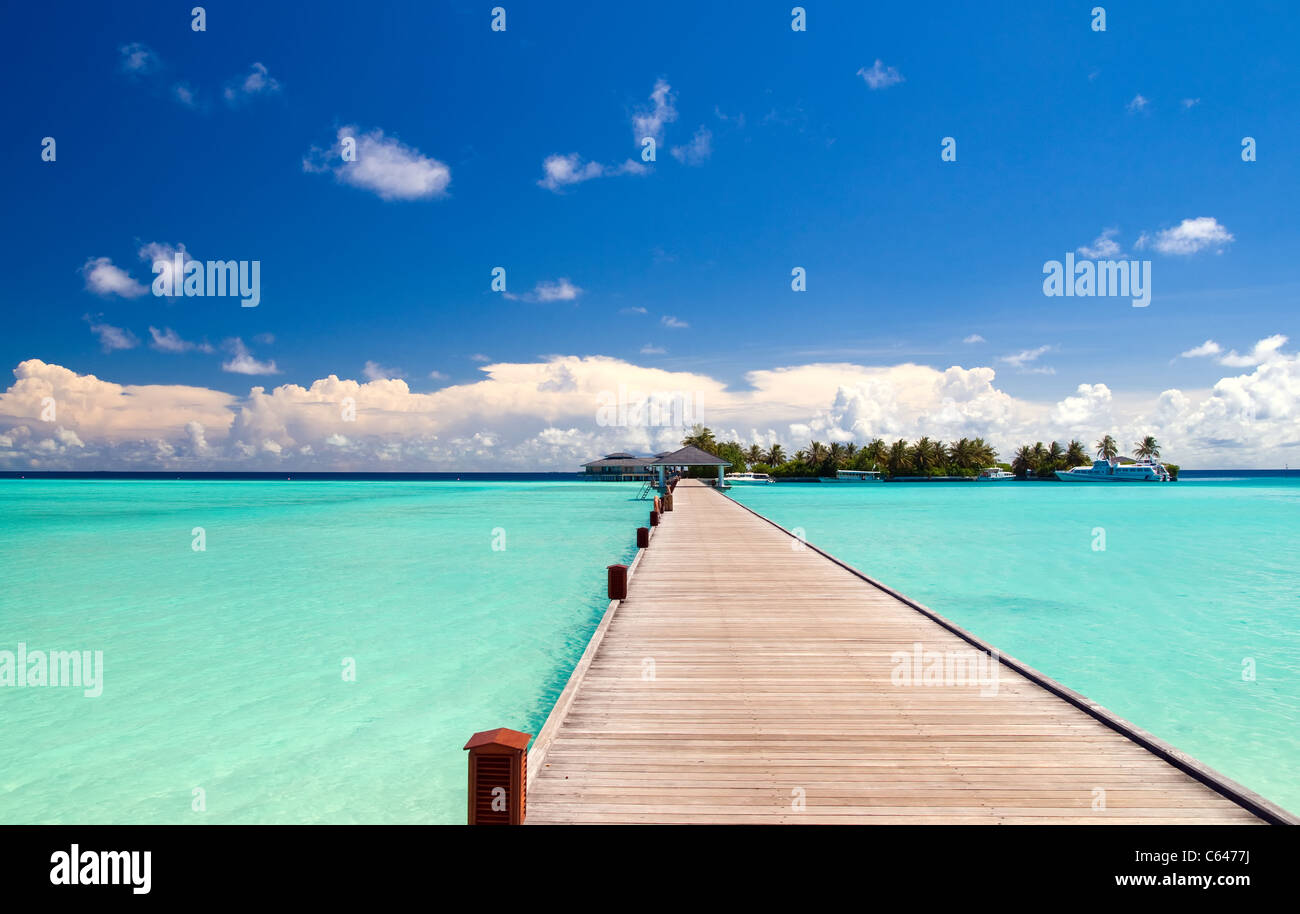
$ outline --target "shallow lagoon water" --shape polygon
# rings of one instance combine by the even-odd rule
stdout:
[[[647,510],[634,485],[565,483],[120,481],[0,480],[0,650],[103,650],[104,694],[93,699],[72,688],[0,688],[0,823],[457,823],[465,820],[465,742],[474,731],[504,725],[536,734],[606,607],[604,565],[630,559]],[[204,527],[206,551],[193,551],[193,528]],[[343,680],[345,657],[355,661],[355,682]]]

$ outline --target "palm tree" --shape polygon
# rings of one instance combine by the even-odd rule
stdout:
[[[761,447],[757,444],[752,444],[745,452],[745,456],[747,464],[756,464],[762,462],[763,458],[763,453]]]
[[[950,445],[948,455],[951,466],[957,470],[977,470],[982,466],[981,459],[982,455],[976,443],[966,438],[962,438]]]
[[[1086,454],[1083,444],[1077,440],[1071,440],[1068,446],[1066,454],[1066,469],[1077,466],[1084,466],[1089,465],[1090,461]]]
[[[996,450],[991,446],[981,437],[977,437],[972,443],[976,455],[977,467],[981,468],[993,465],[996,462],[997,454]]]
[[[772,467],[776,467],[785,462],[785,454],[781,445],[775,442],[767,452],[765,462]]]
[[[913,466],[919,475],[927,475],[932,468],[936,466],[940,457],[940,445],[923,435],[910,450],[910,455]]]
[[[1033,450],[1029,445],[1025,444],[1018,448],[1012,461],[1012,468],[1016,475],[1023,478],[1028,474],[1028,471],[1034,467],[1034,455]]]
[[[828,455],[830,460],[836,468],[844,467],[846,456],[844,446],[837,442],[833,442],[829,448]]]
[[[1045,458],[1044,469],[1050,472],[1061,468],[1067,451],[1056,441],[1052,441]]]
[[[854,459],[858,451],[858,447],[854,442],[849,442],[844,445],[844,452],[846,463],[851,463]]]
[[[692,429],[691,434],[682,440],[683,446],[693,446],[710,453],[714,453],[717,446],[713,433],[710,429],[700,424],[696,424]]]
[[[877,469],[885,463],[889,454],[889,448],[881,438],[875,438],[862,450],[860,460],[864,463],[869,463],[871,468]]]
[[[890,446],[886,459],[886,465],[890,476],[906,475],[910,469],[909,450],[906,440],[900,439]]]
[[[829,450],[823,443],[816,441],[812,441],[808,450],[808,458],[809,462],[818,467],[827,460],[830,454]]]
[[[1107,434],[1096,445],[1096,453],[1099,458],[1108,460],[1112,459],[1118,455],[1118,446],[1116,441],[1111,435]]]
[[[1160,455],[1160,447],[1155,437],[1148,435],[1136,444],[1135,457],[1142,458],[1158,459]]]
[[[1041,441],[1035,443],[1031,451],[1033,461],[1032,466],[1037,476],[1041,474],[1041,469],[1043,468],[1048,452]]]

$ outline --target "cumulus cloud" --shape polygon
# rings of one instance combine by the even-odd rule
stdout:
[[[644,137],[653,137],[657,144],[662,142],[664,125],[675,121],[678,115],[675,105],[676,99],[669,84],[662,78],[656,81],[651,93],[648,106],[637,110],[632,119],[634,141],[639,145]]]
[[[138,75],[146,75],[157,71],[161,65],[159,58],[150,48],[140,42],[133,42],[119,47],[121,68],[126,72]]]
[[[1233,367],[1250,367],[1285,358],[1281,352],[1281,348],[1289,340],[1285,335],[1277,334],[1261,340],[1257,342],[1250,352],[1240,355],[1235,349],[1221,356],[1218,361],[1223,365]]]
[[[697,130],[690,142],[684,146],[674,147],[671,151],[672,156],[684,164],[694,166],[702,164],[712,155],[712,132],[702,125]]]
[[[91,332],[98,337],[102,351],[108,353],[117,350],[124,350],[134,348],[140,344],[138,340],[129,330],[97,321],[88,314],[82,317],[89,325]]]
[[[1235,237],[1213,217],[1197,217],[1185,219],[1177,226],[1156,232],[1153,238],[1144,233],[1137,243],[1139,249],[1151,245],[1160,253],[1183,256],[1190,255],[1211,248],[1221,251],[1224,246],[1234,241]]]
[[[87,290],[102,296],[116,295],[126,298],[135,298],[145,294],[149,290],[125,271],[114,265],[109,257],[89,258],[82,268]]]
[[[279,373],[274,360],[267,362],[257,360],[239,337],[226,340],[225,347],[232,357],[228,360],[222,363],[222,370],[231,373],[250,375],[273,375]]]
[[[149,326],[149,331],[152,338],[150,347],[158,351],[168,353],[183,353],[191,351],[197,351],[205,353],[212,353],[215,349],[205,341],[200,343],[184,340],[177,332],[170,328],[159,331],[155,326]]]
[[[872,90],[880,90],[904,81],[904,77],[893,66],[884,66],[881,59],[876,59],[871,68],[862,67],[856,72]]]
[[[1032,349],[1028,349],[1012,354],[999,357],[998,361],[1024,373],[1054,374],[1054,369],[1036,364],[1039,358],[1054,348],[1049,344]]]
[[[279,82],[269,74],[268,68],[260,62],[254,62],[248,74],[228,85],[223,92],[223,96],[228,103],[235,104],[260,96],[275,94],[279,92],[281,87]]]
[[[408,146],[376,129],[363,133],[355,125],[339,127],[333,147],[327,151],[314,147],[303,160],[303,170],[310,173],[332,173],[337,181],[374,193],[385,201],[425,199],[444,196],[451,179],[451,171],[447,165]],[[345,154],[355,157],[346,160]]]
[[[405,377],[405,373],[399,369],[386,367],[372,360],[367,360],[363,369],[363,376],[371,381]]]
[[[1117,397],[1108,384],[1092,379],[1058,402],[1022,400],[999,388],[993,367],[819,363],[752,370],[738,386],[699,372],[672,371],[601,356],[555,356],[533,362],[488,364],[479,379],[417,394],[401,379],[348,380],[331,375],[307,385],[253,386],[244,397],[195,387],[118,385],[34,359],[18,364],[14,384],[0,394],[0,464],[13,467],[388,469],[574,469],[590,456],[620,449],[654,453],[678,444],[684,427],[612,426],[599,422],[597,410],[616,401],[619,390],[638,408],[676,396],[689,397],[702,421],[721,439],[782,443],[789,450],[805,446],[811,437],[822,441],[981,436],[1006,456],[1025,441],[1079,438],[1089,443],[1109,433],[1125,444],[1154,433],[1169,457],[1185,466],[1277,466],[1287,461],[1300,437],[1300,358],[1269,339],[1257,348],[1264,359],[1242,375],[1223,378],[1206,394],[1167,390],[1157,395]],[[58,426],[38,420],[47,395],[58,401]],[[346,398],[356,405],[353,422],[342,418]]]
[[[1207,340],[1202,344],[1187,350],[1181,353],[1179,357],[1186,358],[1192,358],[1216,355],[1222,352],[1222,347],[1216,342],[1212,340]]]
[[[577,152],[566,155],[550,155],[543,161],[543,177],[537,182],[539,186],[557,193],[561,192],[565,187],[572,186],[595,178],[628,174],[645,174],[649,171],[645,165],[630,159],[620,165],[607,166],[595,161],[584,161]]]
[[[160,242],[150,242],[141,246],[138,253],[140,259],[149,265],[156,282],[160,279],[165,289],[180,289],[179,282],[184,278],[175,276],[176,254],[180,255],[182,265],[187,264],[194,259],[187,252],[184,244],[173,245]]]
[[[560,301],[574,301],[582,294],[583,290],[575,285],[567,278],[563,277],[553,281],[544,280],[537,283],[532,291],[521,295],[516,295],[508,292],[503,294],[507,299],[543,303],[550,303]]]
[[[1107,228],[1089,245],[1081,245],[1076,252],[1089,259],[1113,259],[1122,256],[1120,245],[1113,238],[1118,232],[1118,228]]]

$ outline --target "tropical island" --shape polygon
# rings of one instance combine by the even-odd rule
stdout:
[[[878,437],[861,446],[853,442],[825,444],[816,440],[791,455],[778,443],[765,448],[757,443],[746,446],[737,441],[717,441],[711,429],[697,424],[682,441],[683,446],[694,446],[731,463],[731,472],[756,472],[787,479],[832,477],[840,470],[877,471],[884,479],[953,477],[975,478],[982,469],[996,467],[1015,474],[1018,479],[1055,480],[1055,472],[1093,463],[1081,441],[1022,444],[1008,462],[999,461],[997,451],[981,437],[959,439],[948,443],[923,436],[912,443],[902,438],[890,444]],[[1095,444],[1096,458],[1129,463],[1145,458],[1159,460],[1161,448],[1155,437],[1148,435],[1135,443],[1133,459],[1120,454],[1117,439],[1108,434]],[[1164,463],[1173,479],[1177,478],[1179,465]]]

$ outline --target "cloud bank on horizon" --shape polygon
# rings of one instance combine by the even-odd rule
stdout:
[[[1074,393],[1054,403],[1014,397],[997,387],[995,369],[986,366],[937,368],[913,363],[873,366],[848,363],[820,363],[752,370],[745,375],[750,389],[736,390],[707,374],[647,367],[611,357],[559,355],[536,361],[486,363],[482,380],[425,393],[412,391],[405,380],[367,367],[367,382],[330,376],[309,385],[253,386],[246,396],[184,385],[123,385],[31,358],[14,368],[15,381],[0,396],[0,466],[11,469],[465,470],[572,471],[584,461],[618,449],[647,453],[676,447],[691,420],[710,426],[718,438],[796,449],[815,439],[831,442],[983,436],[1007,459],[1020,442],[1078,438],[1089,446],[1104,434],[1115,434],[1124,446],[1147,433],[1158,437],[1168,458],[1187,467],[1273,467],[1300,441],[1300,354],[1282,351],[1287,338],[1278,335],[1260,341],[1244,356],[1210,341],[1183,355],[1189,358],[1217,356],[1220,364],[1251,370],[1222,378],[1208,391],[1165,390],[1154,396],[1118,396],[1104,383],[1080,383]],[[673,395],[689,399],[695,413],[676,425],[612,424],[600,418],[619,403],[633,406]]]

